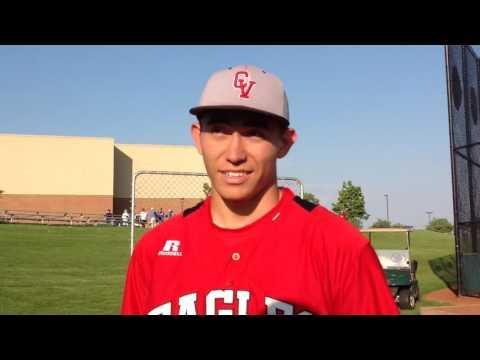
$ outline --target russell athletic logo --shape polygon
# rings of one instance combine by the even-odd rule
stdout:
[[[235,75],[233,84],[234,88],[236,88],[240,89],[240,98],[244,98],[248,99],[253,86],[257,83],[256,82],[248,80],[249,76],[248,72],[244,71],[238,71]]]
[[[180,241],[176,240],[167,240],[162,250],[158,252],[158,255],[167,256],[182,256],[182,252],[178,250],[180,246]]]

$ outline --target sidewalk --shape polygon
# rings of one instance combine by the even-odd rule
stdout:
[[[480,315],[480,298],[472,297],[457,297],[455,293],[450,289],[446,288],[425,295],[426,300],[448,304],[448,306],[443,306],[423,307],[419,310],[421,315]]]

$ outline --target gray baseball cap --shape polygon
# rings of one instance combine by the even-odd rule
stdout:
[[[194,115],[198,115],[207,110],[220,109],[234,109],[254,111],[278,117],[289,122],[289,112],[288,101],[282,81],[274,75],[266,72],[253,65],[240,65],[215,72],[208,80],[204,88],[201,96],[199,105],[190,109],[190,113]]]

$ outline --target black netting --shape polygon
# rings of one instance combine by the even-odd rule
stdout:
[[[456,239],[460,242],[460,246],[464,252],[468,253],[472,252],[472,241],[471,230],[471,226],[467,225],[458,225],[458,231],[457,235],[458,239]]]
[[[454,181],[454,212],[456,227],[455,232],[459,262],[460,278],[459,290],[462,295],[480,295],[480,281],[477,281],[480,270],[480,212],[480,140],[479,61],[471,46],[447,46],[447,70],[450,122],[452,150],[452,165]]]
[[[456,166],[456,172],[457,193],[456,200],[458,209],[457,212],[457,216],[458,222],[463,223],[470,222],[471,218],[470,213],[470,202],[468,178],[468,164],[467,160],[463,157],[457,155],[455,160]],[[467,151],[458,151],[460,152],[465,152]]]
[[[450,107],[453,129],[453,138],[454,146],[458,147],[466,145],[465,113],[464,108],[463,81],[463,65],[460,47],[451,46],[448,47],[449,53],[449,84],[451,105]]]

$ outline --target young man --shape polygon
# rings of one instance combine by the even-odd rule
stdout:
[[[212,193],[204,201],[145,234],[135,248],[128,271],[121,314],[220,314],[399,314],[376,255],[366,239],[350,223],[326,209],[302,200],[286,188],[277,188],[277,160],[285,156],[297,138],[296,131],[290,128],[287,98],[281,80],[253,66],[238,66],[215,73],[206,84],[199,106],[189,110],[199,119],[190,128],[195,145],[202,156],[212,184]]]

